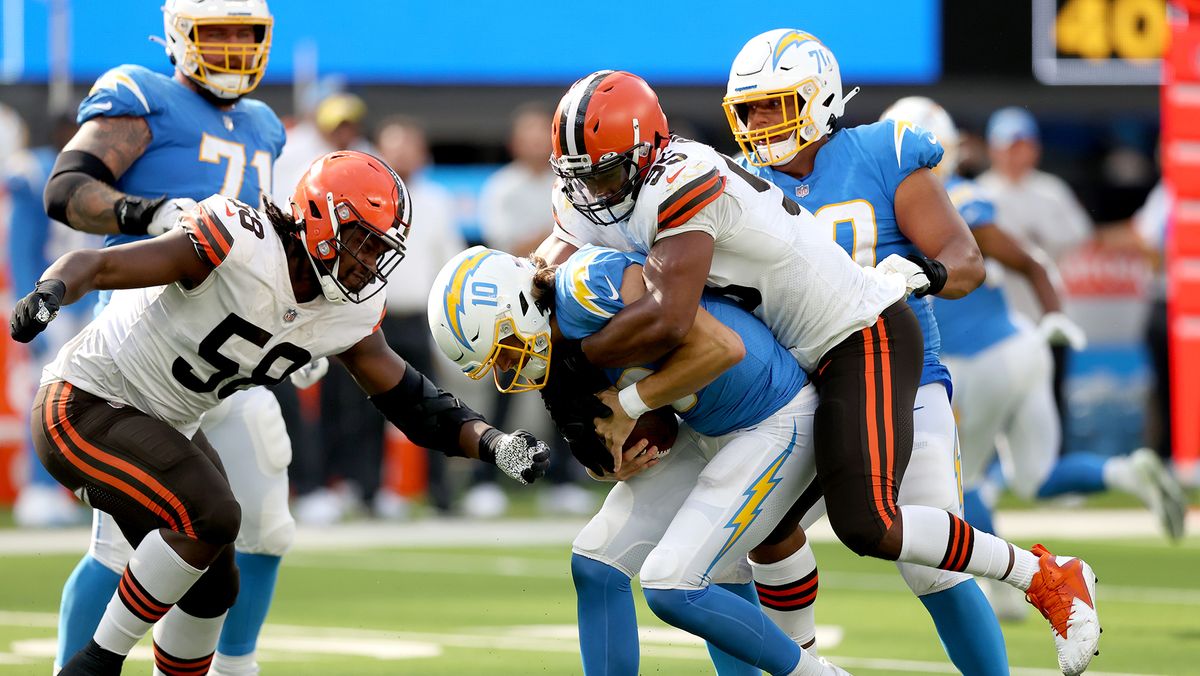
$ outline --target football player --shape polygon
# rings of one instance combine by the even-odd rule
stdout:
[[[241,512],[219,458],[199,429],[201,417],[239,390],[276,383],[317,358],[336,355],[382,414],[421,446],[491,462],[522,483],[534,482],[548,467],[548,449],[526,431],[502,434],[451,395],[440,390],[388,348],[379,327],[384,308],[383,286],[403,255],[412,207],[402,181],[380,159],[346,150],[317,159],[296,188],[289,217],[272,204],[261,212],[236,199],[213,195],[182,216],[180,227],[150,240],[67,254],[48,268],[34,290],[17,304],[11,317],[12,338],[26,343],[45,328],[60,308],[93,289],[128,289],[114,294],[106,311],[62,349],[46,370],[33,409],[35,447],[48,472],[87,503],[110,514],[136,549],[91,641],[62,667],[62,675],[119,673],[128,650],[154,625],[156,668],[165,673],[207,673],[222,618],[239,591],[232,545],[239,532]],[[175,615],[174,632],[155,624]]]
[[[598,71],[575,83],[560,102],[552,132],[554,150],[551,162],[561,181],[555,194],[556,229],[540,250],[553,263],[586,242],[646,253],[647,294],[617,313],[602,329],[568,350],[599,366],[642,364],[661,357],[687,333],[706,282],[759,316],[813,379],[821,398],[813,423],[817,471],[831,524],[839,539],[856,553],[1003,580],[1027,593],[1061,627],[1070,621],[1072,632],[1053,632],[1061,668],[1067,673],[1083,671],[1095,651],[1099,633],[1091,568],[1077,558],[1055,557],[1039,546],[1031,552],[972,528],[952,512],[919,504],[897,505],[897,494],[912,448],[912,414],[923,362],[921,327],[904,299],[909,292],[940,292],[946,281],[945,267],[923,259],[916,263],[893,253],[878,268],[860,266],[847,256],[810,213],[772,185],[710,147],[670,135],[655,93],[639,78],[626,72]],[[801,500],[797,514],[809,510]]]
[[[1135,495],[1157,515],[1169,539],[1182,538],[1187,499],[1182,488],[1154,452],[1142,448],[1129,456],[1105,457],[1078,451],[1060,457],[1057,452],[1061,432],[1053,401],[1051,345],[1065,345],[1077,351],[1087,345],[1083,331],[1063,313],[1060,296],[1046,268],[1016,240],[995,224],[995,208],[983,189],[956,174],[958,132],[947,111],[925,97],[905,97],[884,112],[884,119],[907,121],[936,134],[947,153],[934,171],[945,183],[950,198],[970,228],[983,254],[994,263],[984,286],[958,301],[934,300],[934,312],[943,336],[942,355],[955,380],[954,401],[962,451],[962,479],[966,494],[968,521],[978,528],[994,533],[989,508],[977,490],[998,448],[1008,487],[1025,499],[1043,499],[1067,493],[1084,493],[1117,490]],[[1027,278],[1045,312],[1038,326],[1014,322],[1000,284],[1008,270]],[[994,443],[1001,433],[1007,443]]]
[[[581,653],[585,674],[639,674],[638,636],[630,580],[639,573],[649,607],[662,619],[708,640],[710,646],[755,667],[745,673],[800,674],[845,673],[808,655],[761,613],[744,556],[774,525],[814,477],[811,430],[817,395],[798,365],[761,322],[729,300],[711,294],[702,298],[696,318],[684,340],[665,359],[641,367],[607,369],[597,387],[636,385],[638,400],[627,417],[616,389],[605,389],[600,397],[615,415],[595,421],[598,432],[614,441],[611,449],[597,441],[597,455],[581,457],[594,477],[619,480],[600,511],[580,533],[573,544],[572,573],[577,593]],[[578,340],[599,330],[613,315],[645,293],[642,254],[586,245],[558,267],[475,246],[445,265],[430,293],[429,318],[436,343],[474,379],[492,375],[500,392],[518,392],[555,386],[558,375],[549,367],[552,347],[565,340]],[[674,444],[663,457],[644,438],[625,451],[622,445],[640,414],[668,406],[685,421]]]
[[[950,376],[939,358],[939,335],[929,295],[957,298],[977,287],[984,275],[982,260],[971,234],[947,198],[941,182],[931,172],[944,153],[936,138],[911,124],[885,122],[838,130],[837,124],[856,89],[844,95],[836,56],[813,35],[793,29],[776,29],[750,39],[733,60],[723,105],[732,131],[743,152],[738,164],[773,184],[815,216],[818,225],[861,266],[894,266],[940,280],[908,299],[924,338],[923,364],[913,414],[913,452],[898,495],[899,504],[924,505],[963,515],[956,472],[956,429],[950,402]],[[1003,637],[995,616],[972,576],[898,561],[898,570],[934,620],[941,642],[960,671],[973,674],[1007,674],[1008,666]],[[757,548],[751,555],[759,583],[789,588],[816,575],[810,548],[798,547],[780,531],[773,539],[782,542]],[[776,604],[764,596],[773,618],[802,641],[815,640],[812,610]],[[816,513],[801,519],[811,524]]]
[[[284,127],[264,103],[245,97],[260,84],[270,52],[273,21],[265,0],[168,0],[163,7],[165,50],[174,67],[173,78],[135,65],[120,65],[101,76],[78,108],[80,128],[59,156],[44,195],[48,214],[80,231],[103,234],[107,246],[160,234],[196,201],[218,193],[258,206],[261,193],[270,191],[272,166],[284,143]],[[264,388],[234,393],[204,419],[205,434],[221,454],[243,512],[236,548],[243,589],[225,624],[211,673],[225,676],[257,674],[255,646],[273,594],[280,558],[294,539],[294,522],[288,509],[287,469],[292,449],[276,398]],[[63,590],[56,663],[60,665],[88,643],[133,551],[109,515],[96,510],[91,546],[68,580]]]

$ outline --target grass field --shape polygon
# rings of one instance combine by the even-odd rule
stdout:
[[[574,599],[567,568],[569,549],[566,545],[493,546],[430,546],[397,548],[308,546],[325,536],[316,533],[285,559],[276,600],[261,644],[265,674],[411,674],[580,674],[574,630]],[[1194,537],[1175,547],[1158,538],[1053,540],[1056,550],[1085,556],[1100,575],[1098,598],[1105,633],[1092,669],[1095,674],[1200,674],[1200,539]],[[824,654],[856,674],[954,673],[937,642],[930,620],[888,563],[855,558],[835,542],[817,542],[816,553],[821,565],[821,596],[817,608]],[[79,556],[72,553],[17,554],[0,553],[0,674],[49,674],[59,588]],[[642,674],[711,674],[705,650],[697,641],[667,628],[639,604],[642,644]],[[1051,636],[1043,620],[1035,614],[1023,623],[1004,626],[1013,674],[1057,674]],[[126,673],[149,673],[149,662],[132,660]]]

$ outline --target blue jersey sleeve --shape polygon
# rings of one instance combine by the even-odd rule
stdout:
[[[632,264],[642,264],[645,258],[639,254],[622,252],[602,247],[586,246],[574,254],[558,268],[556,274],[555,295],[556,316],[561,333],[571,339],[581,339],[600,330],[610,318],[625,306],[619,294],[625,269]]]
[[[973,229],[979,227],[995,224],[995,208],[994,204],[980,187],[970,181],[960,180],[947,185],[947,190],[950,200],[969,227]]]
[[[932,168],[940,164],[944,151],[935,135],[911,123],[903,121],[886,120],[869,126],[880,128],[871,131],[873,136],[878,135],[871,141],[887,148],[887,151],[879,150],[871,155],[877,159],[889,195],[893,195],[901,182],[916,170],[923,168]]]
[[[158,111],[154,95],[156,87],[154,80],[155,74],[143,67],[124,65],[109,70],[97,80],[78,108],[77,121],[80,124],[97,117],[120,117],[124,116],[143,117],[151,115]]]

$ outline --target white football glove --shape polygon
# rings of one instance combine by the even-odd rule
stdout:
[[[326,357],[321,357],[295,371],[290,376],[290,382],[298,389],[306,389],[317,383],[325,376],[329,369],[329,361]]]
[[[917,293],[929,288],[931,282],[919,265],[897,254],[892,254],[887,257],[875,267],[882,272],[900,275],[904,278],[907,294]]]
[[[1062,312],[1051,312],[1043,316],[1038,326],[1038,330],[1049,344],[1053,346],[1065,345],[1076,351],[1086,348],[1087,344],[1087,338],[1084,330]]]
[[[192,210],[198,204],[195,200],[188,198],[174,198],[165,201],[156,209],[147,228],[147,234],[154,236],[162,235],[176,226],[181,215]]]

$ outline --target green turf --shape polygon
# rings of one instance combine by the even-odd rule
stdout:
[[[264,674],[578,674],[580,669],[573,639],[552,637],[512,638],[515,627],[534,625],[573,626],[575,611],[565,547],[424,549],[292,554],[285,562],[267,636],[292,643],[265,652]],[[1200,583],[1193,576],[1200,554],[1200,540],[1193,538],[1181,546],[1169,546],[1157,539],[1111,543],[1055,541],[1056,549],[1087,557],[1101,579],[1098,596],[1105,632],[1093,670],[1107,673],[1173,674],[1196,673],[1200,644]],[[854,557],[835,544],[816,544],[822,583],[817,622],[844,628],[843,643],[824,651],[859,674],[926,673],[944,669],[947,663],[923,608],[906,590],[890,564]],[[49,614],[55,612],[60,585],[77,559],[74,555],[0,557],[0,621],[0,653],[13,652],[12,641],[54,636]],[[1004,626],[1013,666],[1053,671],[1055,663],[1050,632],[1036,613],[1026,623]],[[702,648],[647,645],[642,658],[643,674],[708,674]],[[349,644],[381,640],[413,640],[441,646],[441,656],[407,660],[327,653]],[[0,664],[0,675],[49,673],[49,659],[34,659],[19,665]],[[639,603],[642,627],[663,626]],[[23,627],[14,612],[37,613],[37,621]],[[131,663],[128,673],[146,673],[147,663]],[[939,668],[922,668],[921,662],[935,663]]]

